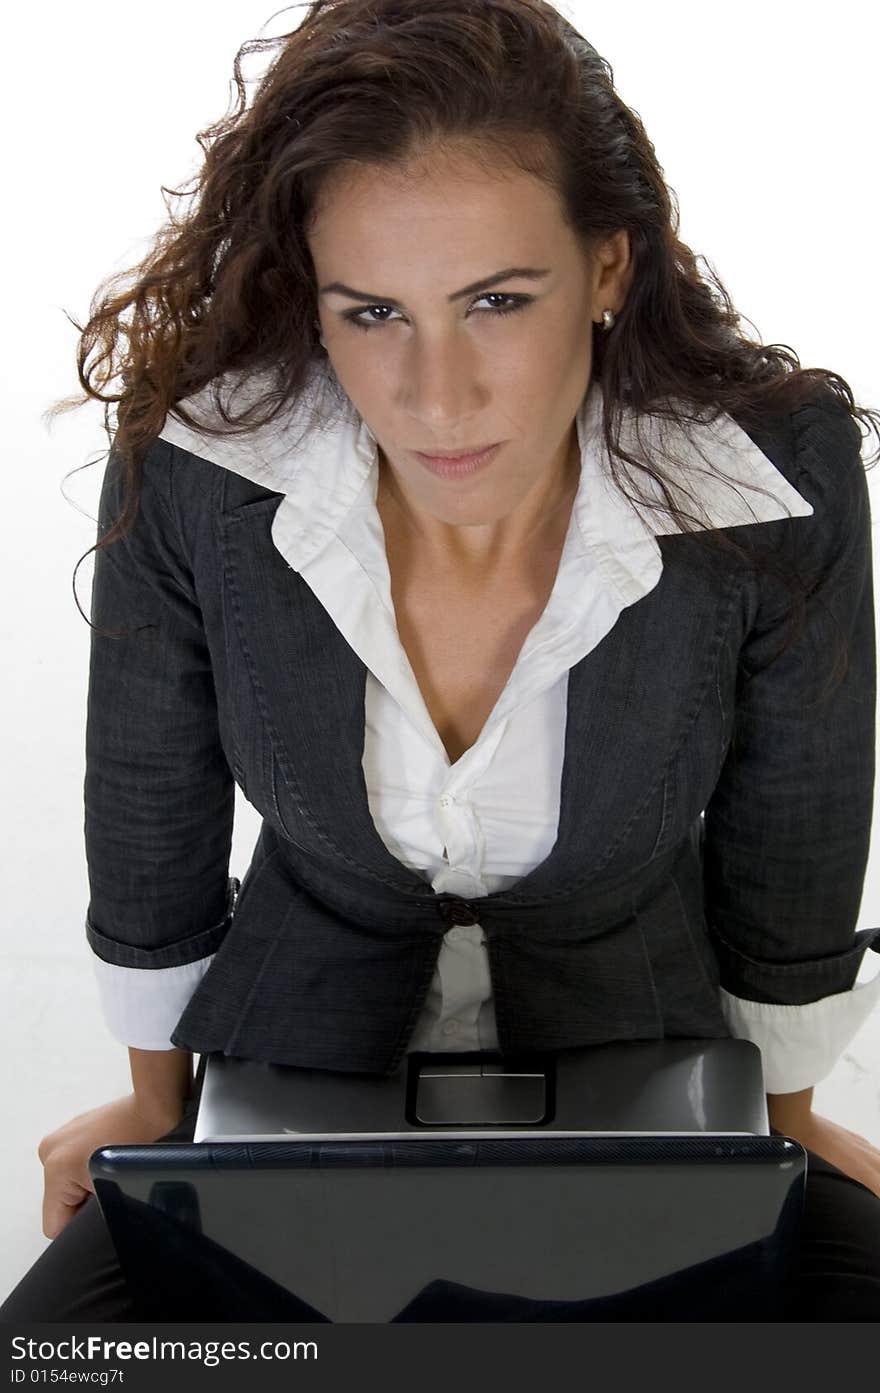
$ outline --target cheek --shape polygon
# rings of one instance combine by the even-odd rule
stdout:
[[[585,367],[585,352],[588,360],[591,340],[575,333],[573,326],[565,325],[550,333],[544,327],[540,333],[527,332],[517,336],[498,363],[497,377],[499,388],[529,397],[532,401],[549,402],[574,379],[583,376]]]
[[[556,344],[548,347],[546,352],[523,351],[512,361],[505,364],[497,374],[493,374],[491,390],[494,401],[493,420],[500,414],[509,421],[517,423],[516,433],[525,441],[532,438],[537,442],[553,434],[559,421],[569,413],[569,404],[575,400],[577,393],[576,383],[584,377],[580,366],[575,367]]]
[[[393,394],[393,385],[387,368],[383,369],[379,355],[366,352],[363,345],[343,343],[335,346],[330,359],[332,369],[340,385],[361,415],[372,425],[380,426],[388,414],[388,404]]]

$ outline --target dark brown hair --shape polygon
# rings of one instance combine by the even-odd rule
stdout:
[[[49,416],[93,398],[104,403],[104,428],[125,469],[125,509],[96,546],[106,546],[130,526],[137,511],[143,455],[180,401],[228,373],[266,373],[267,392],[243,414],[229,415],[215,396],[225,435],[269,422],[297,398],[316,363],[326,362],[328,389],[335,391],[335,378],[318,339],[316,282],[305,235],[325,177],[348,164],[388,165],[410,160],[436,146],[465,143],[492,165],[503,159],[549,182],[560,195],[564,215],[586,251],[621,228],[629,233],[634,266],[630,292],[609,333],[594,324],[593,373],[601,382],[603,434],[616,483],[627,496],[673,515],[681,531],[697,533],[701,522],[680,505],[682,483],[654,454],[649,463],[627,452],[619,440],[622,408],[649,411],[681,425],[727,412],[746,430],[815,400],[833,400],[851,417],[869,421],[880,438],[880,414],[855,405],[851,388],[837,373],[802,368],[794,351],[748,338],[721,282],[677,236],[678,211],[642,122],[614,91],[612,68],[558,10],[543,0],[312,0],[294,32],[242,44],[233,66],[238,99],[233,112],[196,136],[205,156],[193,188],[162,191],[191,201],[182,213],[171,210],[148,255],[132,270],[107,278],[94,297],[79,342],[76,370],[85,395],[56,403]],[[278,49],[248,104],[242,58]],[[743,558],[744,550],[717,530],[700,537]],[[667,506],[639,488],[638,471],[656,480]],[[802,625],[804,587],[795,598],[794,627]],[[206,431],[181,408],[174,414]]]

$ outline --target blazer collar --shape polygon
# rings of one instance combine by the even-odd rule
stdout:
[[[314,368],[298,401],[273,423],[242,435],[216,438],[188,426],[169,413],[159,437],[283,495],[272,526],[273,542],[293,570],[300,572],[336,538],[355,505],[374,502],[378,480],[378,454],[375,436],[351,403],[327,408],[323,372]],[[625,408],[620,443],[638,459],[650,459],[661,444],[674,461],[672,496],[708,530],[813,514],[813,509],[744,430],[727,414],[692,420],[687,430],[653,413],[636,413]],[[575,419],[581,456],[581,478],[572,509],[571,542],[590,556],[625,607],[655,585],[663,564],[656,537],[681,531],[673,518],[626,498],[614,481],[601,434],[601,390],[598,381],[592,382]],[[222,378],[219,391],[228,410],[254,400],[266,383],[260,375]],[[183,403],[197,421],[219,424],[210,384]],[[652,499],[664,502],[659,487],[648,473],[643,484]]]

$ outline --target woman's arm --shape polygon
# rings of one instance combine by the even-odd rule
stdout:
[[[880,1150],[865,1138],[840,1125],[812,1112],[812,1098],[813,1088],[790,1094],[767,1095],[768,1113],[771,1126],[784,1135],[798,1142],[807,1150],[823,1158],[847,1176],[857,1181],[880,1197]]]
[[[84,833],[90,892],[85,928],[94,959],[100,1003],[111,1035],[134,1051],[177,1056],[171,1033],[230,927],[236,883],[228,874],[236,789],[221,740],[212,659],[173,484],[180,453],[160,439],[144,457],[141,504],[129,534],[96,552],[92,597],[92,631],[87,714]],[[102,535],[120,511],[124,495],[121,461],[111,452],[101,492],[98,531]]]
[[[163,1050],[147,1050],[130,1047],[128,1051],[133,1088],[139,1112],[152,1125],[158,1125],[163,1132],[171,1130],[183,1117],[186,1102],[192,1095],[193,1082],[192,1053],[178,1048]]]
[[[769,1121],[771,1126],[780,1132],[797,1139],[797,1129],[802,1128],[810,1117],[812,1109],[813,1087],[791,1093],[766,1095]]]
[[[782,638],[790,638],[790,595],[776,579],[761,578],[760,606],[741,648],[733,736],[706,810],[703,855],[707,928],[719,961],[723,1008],[733,1035],[749,1037],[762,1051],[767,1096],[787,1100],[771,1105],[782,1116],[805,1108],[807,1091],[827,1076],[877,999],[878,985],[855,981],[867,946],[880,947],[880,928],[857,931],[874,810],[876,671],[871,516],[858,429],[841,407],[812,403],[792,413],[792,437],[797,489],[814,507],[814,515],[779,524],[780,562],[795,568],[808,586],[803,628],[780,656]],[[842,638],[847,643],[847,663],[837,666]]]
[[[770,1125],[880,1195],[880,1151],[864,1138],[812,1112],[813,1086],[826,1076],[877,1000],[877,984],[855,981],[866,947],[880,945],[880,929],[856,931],[874,812],[876,674],[871,512],[856,425],[839,411],[810,406],[793,413],[793,439],[800,468],[794,484],[814,506],[813,518],[791,521],[792,558],[811,583],[803,632],[780,659],[775,656],[787,620],[788,601],[767,601],[742,650],[743,674],[734,740],[706,813],[704,857],[707,918],[721,966],[722,1003],[733,1034],[751,1039],[761,1047]],[[848,641],[847,663],[836,682],[831,670],[841,636]]]

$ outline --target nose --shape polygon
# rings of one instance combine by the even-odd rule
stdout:
[[[464,436],[466,432],[461,423],[477,418],[490,397],[485,368],[473,343],[468,342],[465,334],[449,331],[408,345],[404,352],[399,385],[399,404],[406,413],[425,425],[438,444],[447,445],[450,436]]]

